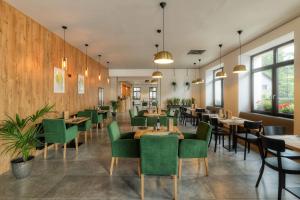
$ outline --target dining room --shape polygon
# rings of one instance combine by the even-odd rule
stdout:
[[[0,199],[43,199],[48,200],[85,199],[89,200],[100,199],[222,199],[226,200],[241,199],[278,199],[289,200],[300,199],[300,37],[300,0],[193,0],[189,1],[103,0],[74,1],[69,0],[0,0],[0,121]]]

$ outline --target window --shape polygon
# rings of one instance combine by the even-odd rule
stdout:
[[[141,96],[141,88],[139,87],[134,87],[133,90],[133,99],[136,100],[140,100]]]
[[[251,57],[251,82],[252,80],[251,88],[252,98],[251,108],[252,112],[255,112],[292,118],[294,113],[294,45],[293,40],[262,52]]]
[[[150,87],[149,90],[149,99],[152,100],[156,100],[157,98],[157,88],[155,87]]]
[[[213,71],[213,105],[217,107],[223,107],[223,80],[222,78],[218,78],[216,77],[216,73],[220,71],[223,71],[223,68],[220,68]]]

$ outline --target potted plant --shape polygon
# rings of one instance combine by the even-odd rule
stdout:
[[[24,178],[30,175],[32,169],[32,165],[34,157],[32,154],[36,148],[39,142],[37,135],[40,131],[41,127],[38,124],[43,116],[52,111],[53,106],[46,105],[34,114],[24,118],[21,118],[17,113],[14,118],[8,116],[7,119],[2,121],[0,125],[0,138],[3,142],[4,147],[2,153],[11,154],[12,158],[11,162],[12,170],[13,175],[18,179]]]
[[[186,81],[188,82],[185,82],[186,89],[189,90],[190,86],[190,82]]]
[[[177,83],[174,81],[171,83],[174,90],[175,92],[176,89]]]
[[[116,116],[116,112],[118,108],[119,105],[119,101],[112,100],[111,102],[112,110],[113,110],[112,113],[113,118],[117,117]]]

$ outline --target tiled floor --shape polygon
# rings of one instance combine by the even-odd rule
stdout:
[[[17,180],[12,176],[10,172],[0,176],[0,199],[54,199],[58,200],[63,199],[94,199],[113,200],[140,199],[140,181],[137,175],[137,161],[133,159],[119,159],[119,163],[114,171],[113,176],[109,176],[110,159],[111,157],[109,140],[107,134],[106,128],[103,128],[97,137],[95,131],[93,140],[80,146],[78,156],[75,156],[75,151],[72,149],[68,149],[66,162],[62,158],[62,148],[58,151],[50,150],[47,161],[40,157],[35,158],[34,169],[30,177],[22,180]],[[266,170],[258,190],[254,186],[257,178],[260,165],[260,159],[257,153],[251,152],[248,156],[246,161],[244,161],[242,152],[235,154],[219,147],[216,153],[213,152],[212,145],[209,154],[209,177],[204,176],[204,166],[198,171],[196,161],[188,160],[183,162],[183,177],[178,183],[179,199],[191,199],[277,199],[277,174],[269,169]],[[172,182],[171,178],[165,177],[145,177],[145,199],[172,199]],[[123,131],[131,131],[128,121],[128,117],[124,115],[119,115],[118,120]],[[300,180],[299,176],[287,176],[287,186],[291,186],[300,185]],[[297,199],[287,192],[283,192],[283,199]],[[179,127],[185,131],[195,131],[194,127]]]

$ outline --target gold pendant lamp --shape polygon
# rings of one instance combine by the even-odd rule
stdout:
[[[88,77],[88,72],[87,59],[87,49],[89,45],[87,44],[85,44],[86,49],[86,53],[85,64],[86,69],[85,70],[85,76]]]
[[[166,2],[162,2],[161,1],[160,6],[163,10],[163,50],[159,52],[156,53],[154,57],[154,62],[158,64],[170,64],[174,62],[172,54],[164,49],[164,37],[165,39],[164,32],[164,28],[165,30],[164,25],[165,27],[164,18],[164,9],[166,5]]]
[[[100,67],[100,71],[98,75],[98,80],[101,81],[102,79],[101,73],[101,69]],[[99,60],[99,64],[101,64],[100,59],[101,61],[101,55],[99,54],[98,56]]]
[[[67,30],[67,26],[62,26],[63,30],[64,43],[63,46],[64,44],[63,49],[63,53],[62,64],[61,68],[62,66],[62,69],[66,71],[67,69],[67,59],[65,55],[65,31]]]
[[[156,63],[157,69],[157,70],[152,73],[152,78],[155,79],[161,79],[163,76],[162,71],[161,73],[158,69],[158,65]],[[158,54],[158,49],[159,45],[157,44],[155,44],[155,46]]]
[[[239,37],[239,64],[234,67],[233,72],[234,73],[238,74],[239,73],[243,73],[247,71],[247,69],[245,65],[241,64],[241,45],[242,47],[241,42],[241,38],[242,30],[240,30],[238,31]]]
[[[216,78],[226,78],[227,76],[226,72],[222,71],[224,70],[222,69],[223,70],[216,73]],[[220,59],[219,57],[220,62],[220,66],[221,68],[221,63],[222,53],[221,55],[222,44],[219,44],[220,52]]]

